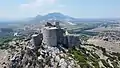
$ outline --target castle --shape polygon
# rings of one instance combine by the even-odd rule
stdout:
[[[32,37],[32,39],[34,47],[40,46],[40,44],[48,45],[49,46],[54,46],[52,47],[56,46],[61,45],[65,47],[70,48],[76,45],[79,45],[80,43],[79,36],[69,35],[71,34],[66,34],[66,30],[60,27],[59,22],[54,22],[56,23],[52,24],[48,22],[47,22],[43,28],[41,29],[41,33],[37,34],[33,34]]]

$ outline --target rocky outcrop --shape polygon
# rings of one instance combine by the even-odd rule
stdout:
[[[31,49],[30,46],[31,44],[28,42],[20,41],[22,42],[17,43],[17,46],[16,44],[14,41],[14,45],[12,42],[10,45],[11,48],[9,48],[10,58],[8,61],[9,61],[9,65],[6,67],[11,68],[80,68],[80,67],[76,62],[74,59],[67,55],[67,49],[63,49],[62,47],[53,47],[45,45],[40,45],[40,47],[36,49],[35,47],[35,49]],[[16,46],[14,46],[15,44]]]

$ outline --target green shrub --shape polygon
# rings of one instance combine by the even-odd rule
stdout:
[[[86,59],[82,54],[82,53],[79,52],[74,50],[73,52],[72,50],[72,54],[73,54],[75,59],[76,59],[80,62],[86,62],[85,58]]]
[[[81,53],[83,52],[80,51],[75,49],[72,49],[68,51],[74,55],[74,57],[73,58],[78,61],[78,63],[81,67],[82,68],[93,68],[91,67],[90,66],[87,62],[87,59],[85,55]]]
[[[116,52],[118,53],[112,52],[111,56],[112,55],[114,55],[118,57],[118,60],[120,60],[120,53]]]
[[[96,68],[100,68],[99,63],[97,62],[93,62],[92,65]]]
[[[92,62],[96,62],[98,60],[96,59],[91,56],[90,57],[89,55],[88,60]]]
[[[114,67],[115,68],[120,68],[117,66],[117,62],[113,62],[112,64]]]
[[[109,68],[113,68],[108,64],[110,63],[108,63],[103,59],[101,59],[101,61],[105,67]]]
[[[7,36],[5,37],[0,37],[0,49],[7,49],[9,45],[7,43],[9,42],[13,40],[11,39],[15,38],[11,36]]]
[[[79,63],[80,67],[83,68],[92,68],[89,64],[85,63]]]
[[[97,59],[101,58],[95,53],[90,53]]]

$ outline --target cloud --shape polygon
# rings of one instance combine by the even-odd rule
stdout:
[[[60,3],[59,4],[59,0],[33,0],[29,2],[24,4],[19,5],[19,12],[25,16],[35,16],[39,14],[42,15],[49,13],[56,12],[62,12],[63,13],[65,9],[64,10],[65,7],[66,6]]]
[[[22,9],[27,9],[25,10],[30,9],[34,9],[45,6],[52,5],[57,1],[55,0],[33,0],[33,1],[25,4],[21,4],[20,7]]]

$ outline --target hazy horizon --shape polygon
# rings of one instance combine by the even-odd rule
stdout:
[[[75,1],[71,0],[16,0],[10,1],[6,0],[2,0],[0,3],[0,10],[1,8],[0,15],[0,21],[2,18],[2,20],[6,19],[4,20],[15,20],[27,18],[32,17],[34,17],[38,15],[43,15],[54,12],[59,12],[72,17],[79,18],[120,18],[120,6],[119,8],[120,4],[120,0],[73,0]]]

